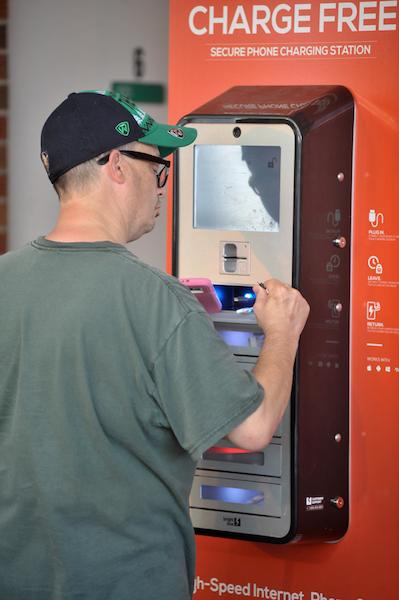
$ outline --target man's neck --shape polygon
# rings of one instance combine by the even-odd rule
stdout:
[[[68,200],[67,202],[61,203],[60,212],[56,223],[53,229],[45,236],[48,240],[62,242],[91,242],[108,241],[121,244],[125,244],[127,241],[122,220],[117,218],[117,215],[109,215],[105,216],[105,212],[96,209],[89,203],[82,204],[80,201]]]
[[[88,228],[76,228],[70,229],[66,227],[61,227],[55,226],[49,233],[44,236],[47,239],[51,241],[68,243],[79,242],[101,242],[106,241],[123,244],[124,242],[118,239],[114,239],[104,231],[104,233],[99,230],[91,230]]]

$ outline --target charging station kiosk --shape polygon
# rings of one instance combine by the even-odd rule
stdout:
[[[354,105],[350,92],[342,86],[238,86],[230,89],[183,118],[181,124],[194,126],[199,132],[195,145],[180,149],[176,157],[173,238],[173,274],[181,278],[210,278],[224,309],[212,316],[216,330],[229,347],[242,369],[253,369],[264,339],[253,314],[239,311],[253,303],[251,291],[253,283],[275,277],[298,288],[311,305],[311,314],[301,337],[295,368],[291,401],[271,443],[261,452],[245,452],[224,439],[204,453],[197,467],[190,499],[191,518],[198,533],[281,543],[308,539],[339,540],[347,531],[349,511],[349,350],[351,194]]]

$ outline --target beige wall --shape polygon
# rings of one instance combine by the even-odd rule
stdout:
[[[39,156],[41,126],[48,115],[71,91],[108,88],[114,80],[133,81],[133,48],[142,46],[145,50],[146,68],[143,81],[166,83],[168,48],[168,0],[111,0],[11,0],[9,10],[10,99],[9,128],[9,181],[8,248],[13,249],[48,231],[54,221],[57,211],[57,198],[43,170]],[[132,250],[144,260],[160,268],[165,267],[165,209],[155,231],[131,246]],[[157,119],[164,120],[167,114],[166,105],[149,105],[141,105]]]

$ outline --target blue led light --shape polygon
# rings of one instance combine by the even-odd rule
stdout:
[[[247,299],[254,299],[255,297],[256,296],[252,293],[247,292],[247,293],[244,294],[244,298]]]
[[[215,292],[218,298],[222,304],[224,304],[223,303],[225,296],[223,286],[214,285]]]
[[[201,485],[201,498],[207,500],[213,500],[230,503],[243,504],[263,504],[264,500],[264,496],[263,492],[257,490],[219,486]]]

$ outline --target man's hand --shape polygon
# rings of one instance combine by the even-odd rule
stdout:
[[[258,284],[253,287],[256,297],[256,301],[254,305],[254,312],[259,325],[264,332],[269,335],[278,334],[290,338],[294,337],[298,339],[306,322],[310,308],[308,304],[299,291],[283,283],[276,279],[271,279],[264,282],[265,289]]]
[[[254,369],[253,374],[266,391],[262,404],[245,420],[228,435],[229,439],[238,446],[255,451],[264,448],[270,441],[283,415],[289,401],[291,392],[293,369],[299,338],[307,319],[310,310],[307,302],[297,290],[273,278],[264,282],[265,289],[258,285],[253,288],[257,297],[254,307],[254,311],[259,325],[265,333],[265,341]]]

